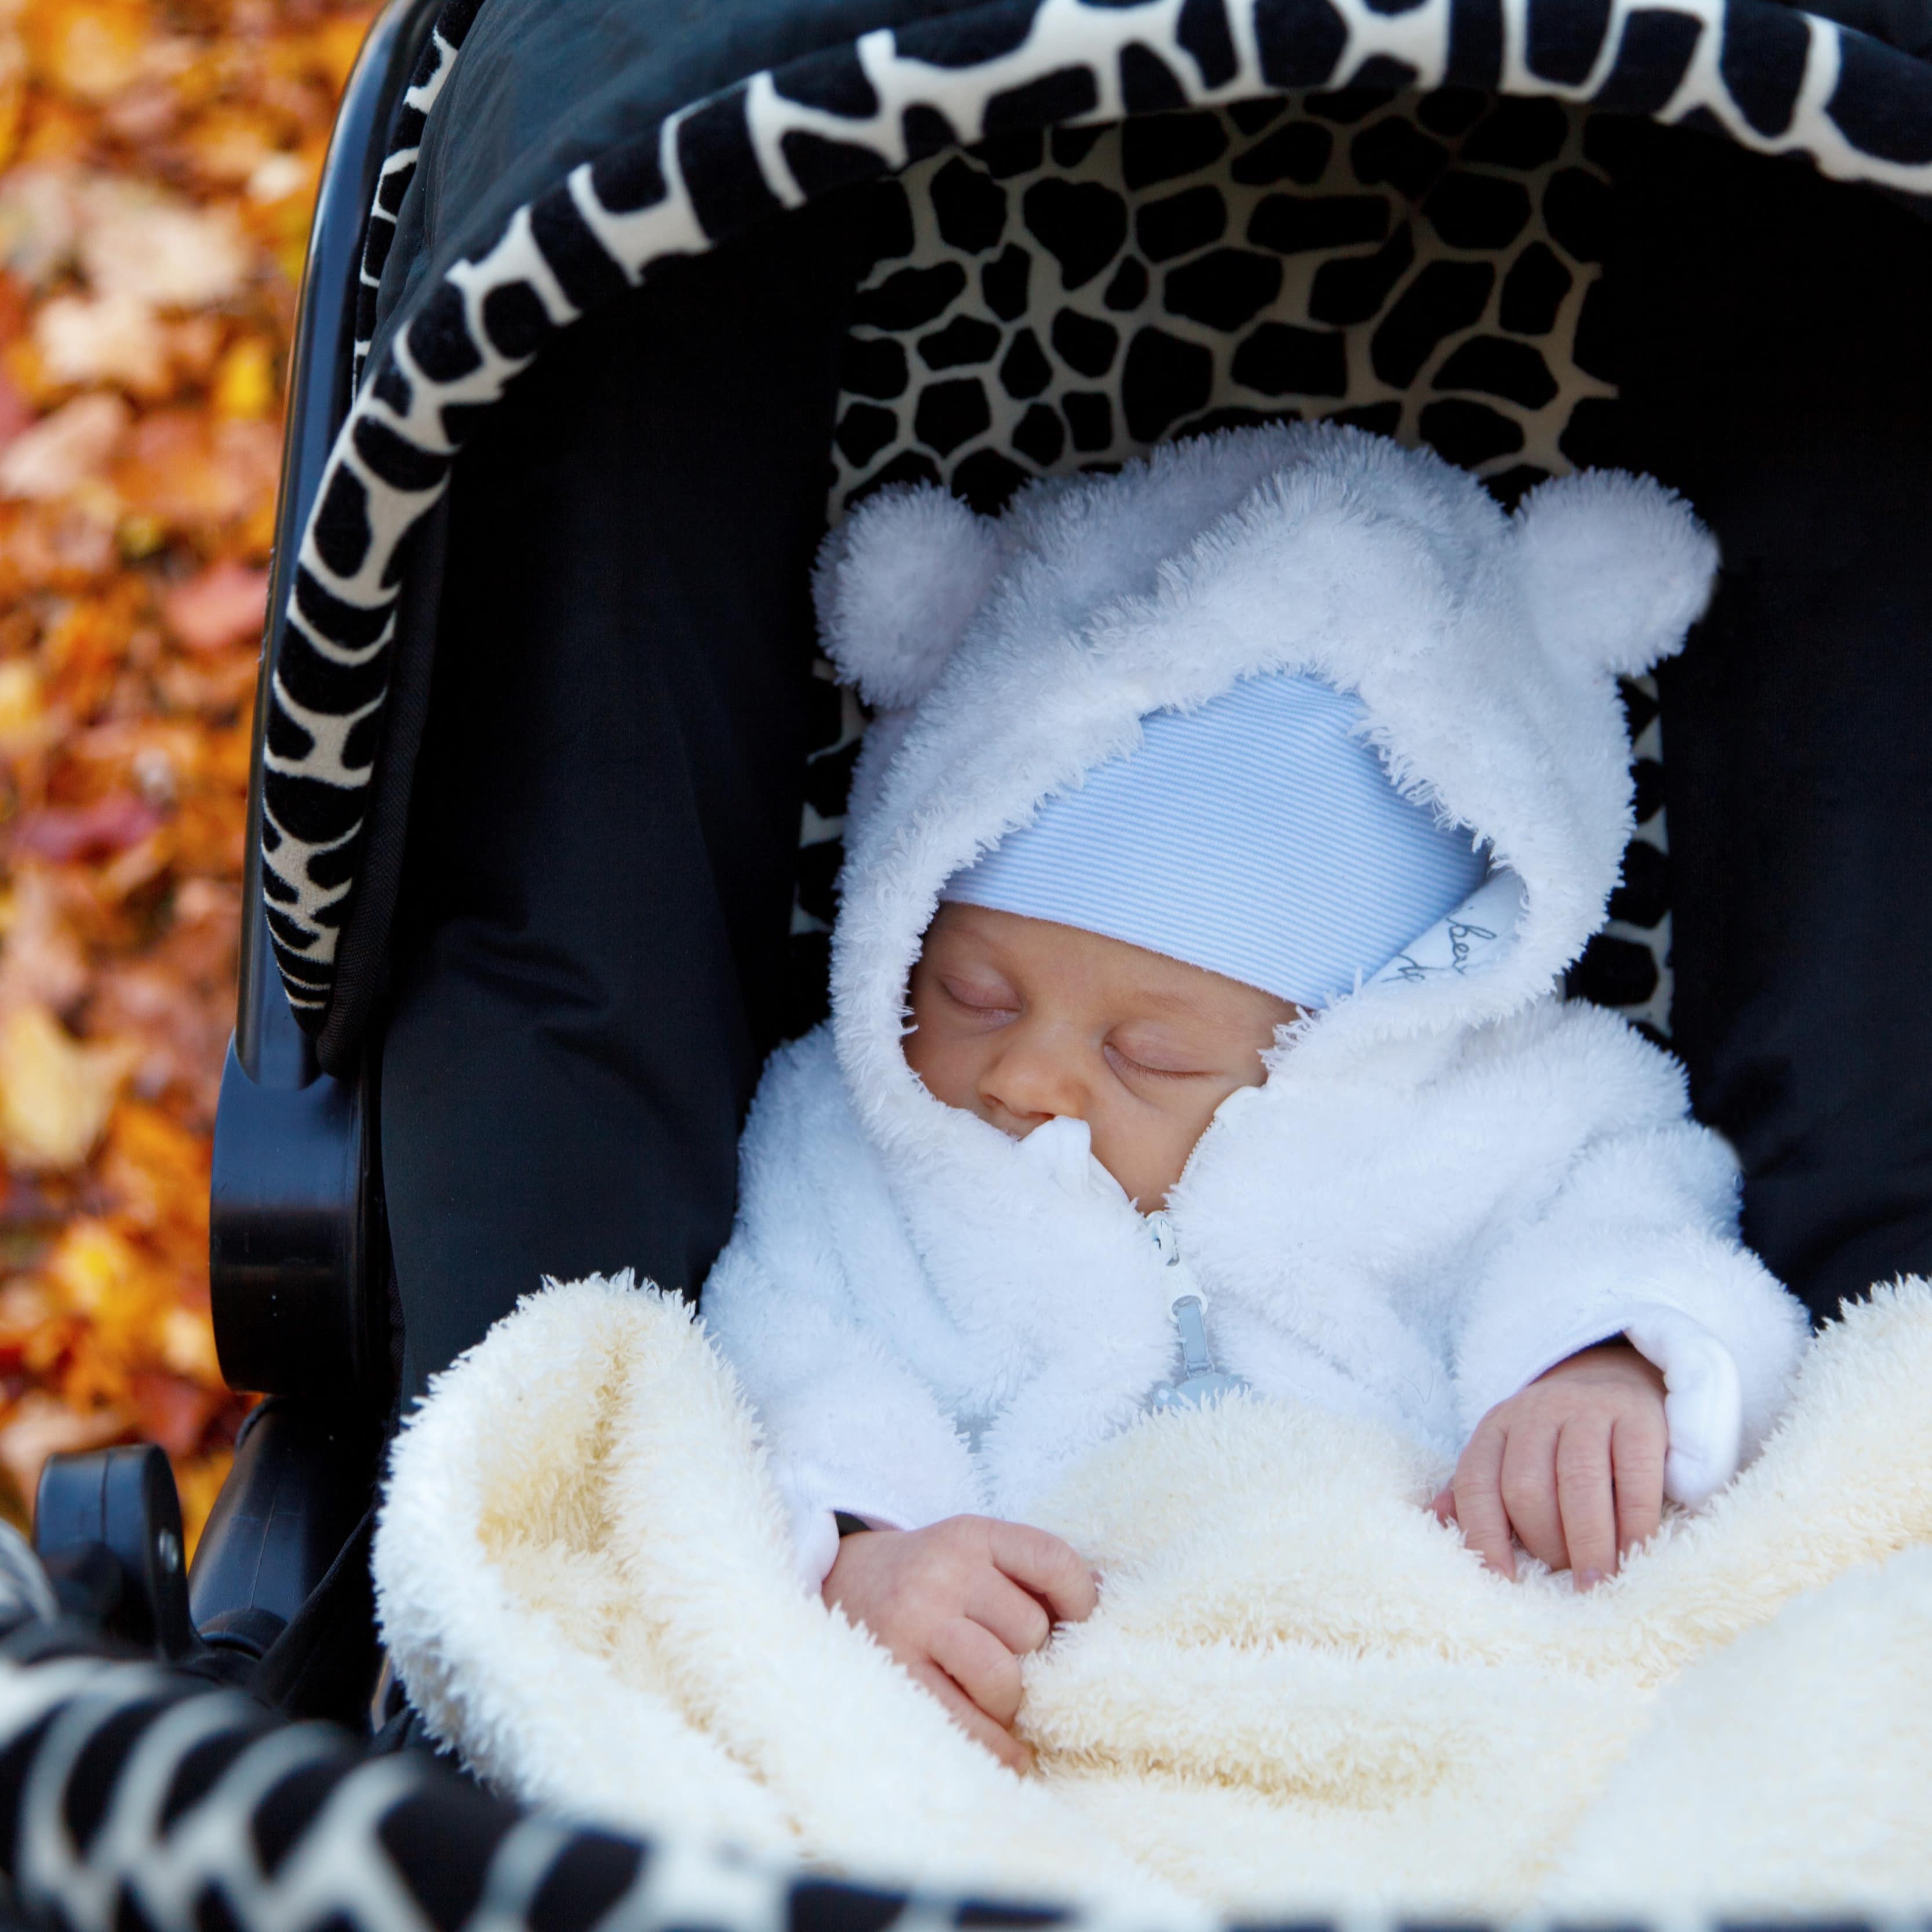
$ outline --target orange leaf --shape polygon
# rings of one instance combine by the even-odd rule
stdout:
[[[266,422],[211,422],[200,412],[176,410],[157,412],[140,422],[127,440],[125,454],[114,472],[114,482],[128,504],[185,532],[213,534],[273,494],[280,458],[280,430]],[[0,482],[13,451],[0,458]]]
[[[103,101],[139,78],[152,28],[146,8],[139,0],[28,0],[20,20],[22,34],[34,74],[70,96],[89,103]]]
[[[0,1514],[31,1494],[45,1454],[150,1433],[174,1456],[191,1540],[231,1460],[226,1442],[248,1402],[224,1390],[212,1341],[206,1267],[209,1128],[232,1016],[254,685],[279,454],[278,418],[303,246],[336,93],[374,11],[305,0],[0,0],[0,1134],[27,1164],[0,1171],[9,1276],[0,1288],[0,1364],[23,1397],[0,1408]]]

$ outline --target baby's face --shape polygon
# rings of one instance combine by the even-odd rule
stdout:
[[[1088,1123],[1094,1154],[1144,1212],[1162,1205],[1218,1106],[1234,1090],[1264,1080],[1262,1054],[1274,1044],[1276,1028],[1300,1017],[1298,1006],[1253,988],[1118,940],[1045,921],[968,905],[944,904],[928,930],[909,986],[914,1028],[904,1042],[907,1060],[938,1100],[974,1114],[1018,1139],[1054,1116],[1072,1115]]]

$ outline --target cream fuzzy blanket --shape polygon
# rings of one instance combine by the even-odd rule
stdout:
[[[1443,1472],[1378,1425],[1242,1397],[1208,1412],[1151,1416],[1089,1456],[1041,1514],[1104,1573],[1101,1609],[1030,1665],[1023,1726],[1040,1751],[1038,1774],[1018,1780],[969,1743],[869,1639],[802,1594],[755,1424],[703,1330],[674,1299],[594,1280],[532,1298],[443,1377],[398,1444],[375,1556],[384,1635],[430,1725],[500,1788],[632,1828],[719,1837],[862,1879],[1078,1899],[1179,1924],[1226,1913],[1378,1910],[1681,1916],[1718,1908],[1899,1910],[1932,1898],[1932,1286],[1907,1282],[1850,1310],[1810,1347],[1788,1412],[1762,1456],[1703,1512],[1675,1516],[1611,1584],[1580,1598],[1562,1577],[1497,1580],[1420,1507]]]

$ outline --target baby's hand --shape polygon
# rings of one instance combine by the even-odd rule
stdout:
[[[1031,1753],[1011,1732],[1022,1694],[1018,1658],[1043,1646],[1056,1621],[1084,1622],[1098,1601],[1094,1580],[1084,1562],[1064,1541],[1036,1528],[986,1518],[958,1516],[914,1532],[870,1531],[844,1536],[822,1592],[824,1601],[866,1628],[946,1708],[958,1724],[1012,1769],[1025,1770]]]
[[[1460,1459],[1452,1484],[1433,1500],[1439,1518],[1460,1522],[1466,1540],[1493,1570],[1515,1576],[1511,1535],[1553,1570],[1570,1568],[1579,1588],[1588,1589],[1616,1570],[1622,1554],[1649,1537],[1660,1520],[1667,1441],[1663,1379],[1658,1371],[1625,1341],[1603,1343],[1567,1359],[1484,1417]]]

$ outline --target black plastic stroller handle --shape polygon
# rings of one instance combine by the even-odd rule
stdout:
[[[236,1388],[350,1402],[386,1400],[388,1367],[375,1314],[373,1120],[366,1079],[338,1080],[319,1073],[311,1042],[296,1024],[270,955],[262,898],[260,838],[266,697],[286,631],[287,598],[301,538],[332,439],[350,401],[355,317],[364,231],[398,106],[438,13],[440,0],[392,0],[370,30],[343,98],[321,178],[291,358],[289,406],[266,629],[257,692],[247,839],[237,1024],[221,1088],[214,1144],[210,1261],[214,1330],[224,1377]]]

